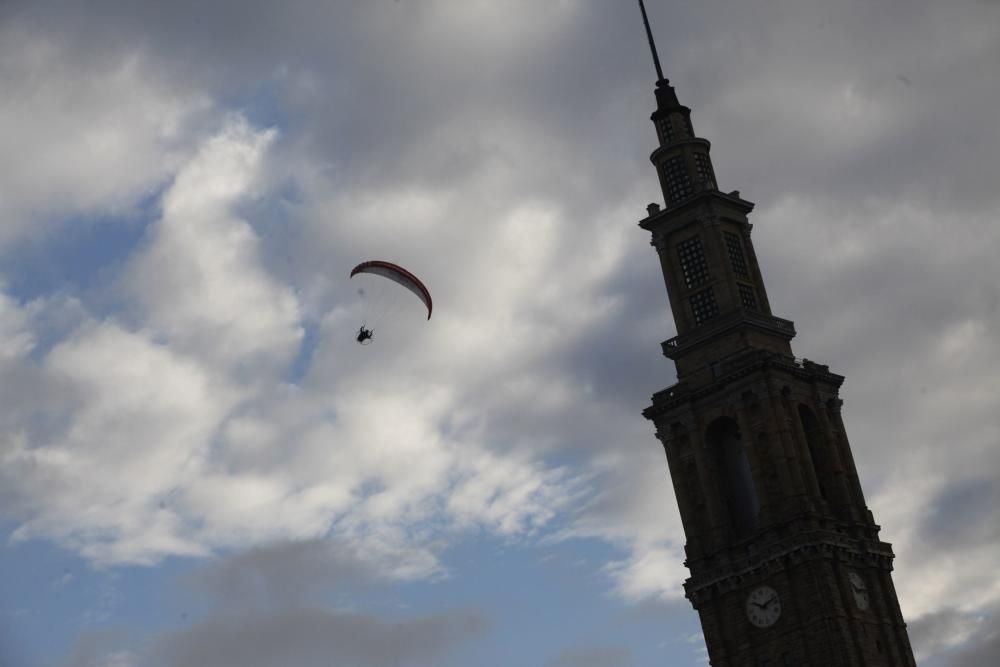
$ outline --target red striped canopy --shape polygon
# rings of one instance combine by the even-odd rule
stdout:
[[[396,282],[412,292],[427,306],[427,319],[430,319],[433,305],[431,295],[420,279],[410,272],[402,267],[390,262],[377,260],[370,260],[357,265],[350,273],[351,277],[361,273],[367,273],[381,276]]]

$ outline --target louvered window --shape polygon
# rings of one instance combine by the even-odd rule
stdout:
[[[675,131],[675,136],[680,139],[694,136],[693,129],[690,123],[690,119],[681,114],[676,113],[671,115],[672,119],[672,125]]]
[[[671,143],[674,139],[674,131],[670,120],[667,116],[656,121],[657,132],[662,143]]]
[[[667,188],[667,194],[672,202],[678,202],[690,196],[693,192],[690,177],[685,166],[682,155],[668,158],[663,165],[663,171]]]
[[[690,288],[700,285],[708,280],[708,270],[701,239],[697,235],[678,243],[677,251],[686,287]]]
[[[708,155],[703,153],[695,153],[694,158],[699,181],[708,189],[715,189],[716,187],[712,166]]]
[[[690,299],[691,308],[696,324],[700,324],[718,315],[718,308],[712,287],[692,295]]]
[[[738,286],[740,298],[742,304],[744,308],[755,311],[758,310],[756,297],[754,288],[751,286],[739,283]]]
[[[733,270],[737,275],[744,276],[748,276],[748,270],[743,251],[740,239],[736,234],[726,231],[724,235],[731,266]]]

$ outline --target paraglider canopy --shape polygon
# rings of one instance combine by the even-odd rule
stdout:
[[[404,268],[393,263],[379,260],[365,261],[355,267],[350,274],[352,278],[358,274],[371,274],[384,277],[401,285],[413,293],[423,302],[427,309],[427,319],[430,319],[433,305],[430,293],[421,281],[413,274]]]

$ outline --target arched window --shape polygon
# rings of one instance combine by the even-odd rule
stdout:
[[[748,536],[756,530],[759,510],[759,501],[750,466],[736,421],[730,418],[719,418],[710,424],[706,433],[706,443],[712,453],[718,472],[720,492],[734,537],[739,538]]]

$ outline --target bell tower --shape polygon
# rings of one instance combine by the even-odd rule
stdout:
[[[657,72],[653,121],[659,143],[651,156],[662,190],[665,205],[650,204],[639,226],[652,234],[678,335],[662,343],[663,353],[676,364],[678,383],[655,394],[643,415],[654,423],[665,452],[686,538],[686,595],[699,615],[713,667],[797,665],[814,667],[911,666],[915,663],[891,577],[893,554],[866,504],[842,419],[839,389],[844,379],[824,365],[794,357],[790,342],[796,333],[792,322],[773,315],[751,238],[748,217],[754,206],[736,191],[725,193],[718,189],[710,155],[710,142],[695,134],[690,109],[680,104],[673,88],[662,75],[643,0],[639,0]]]

